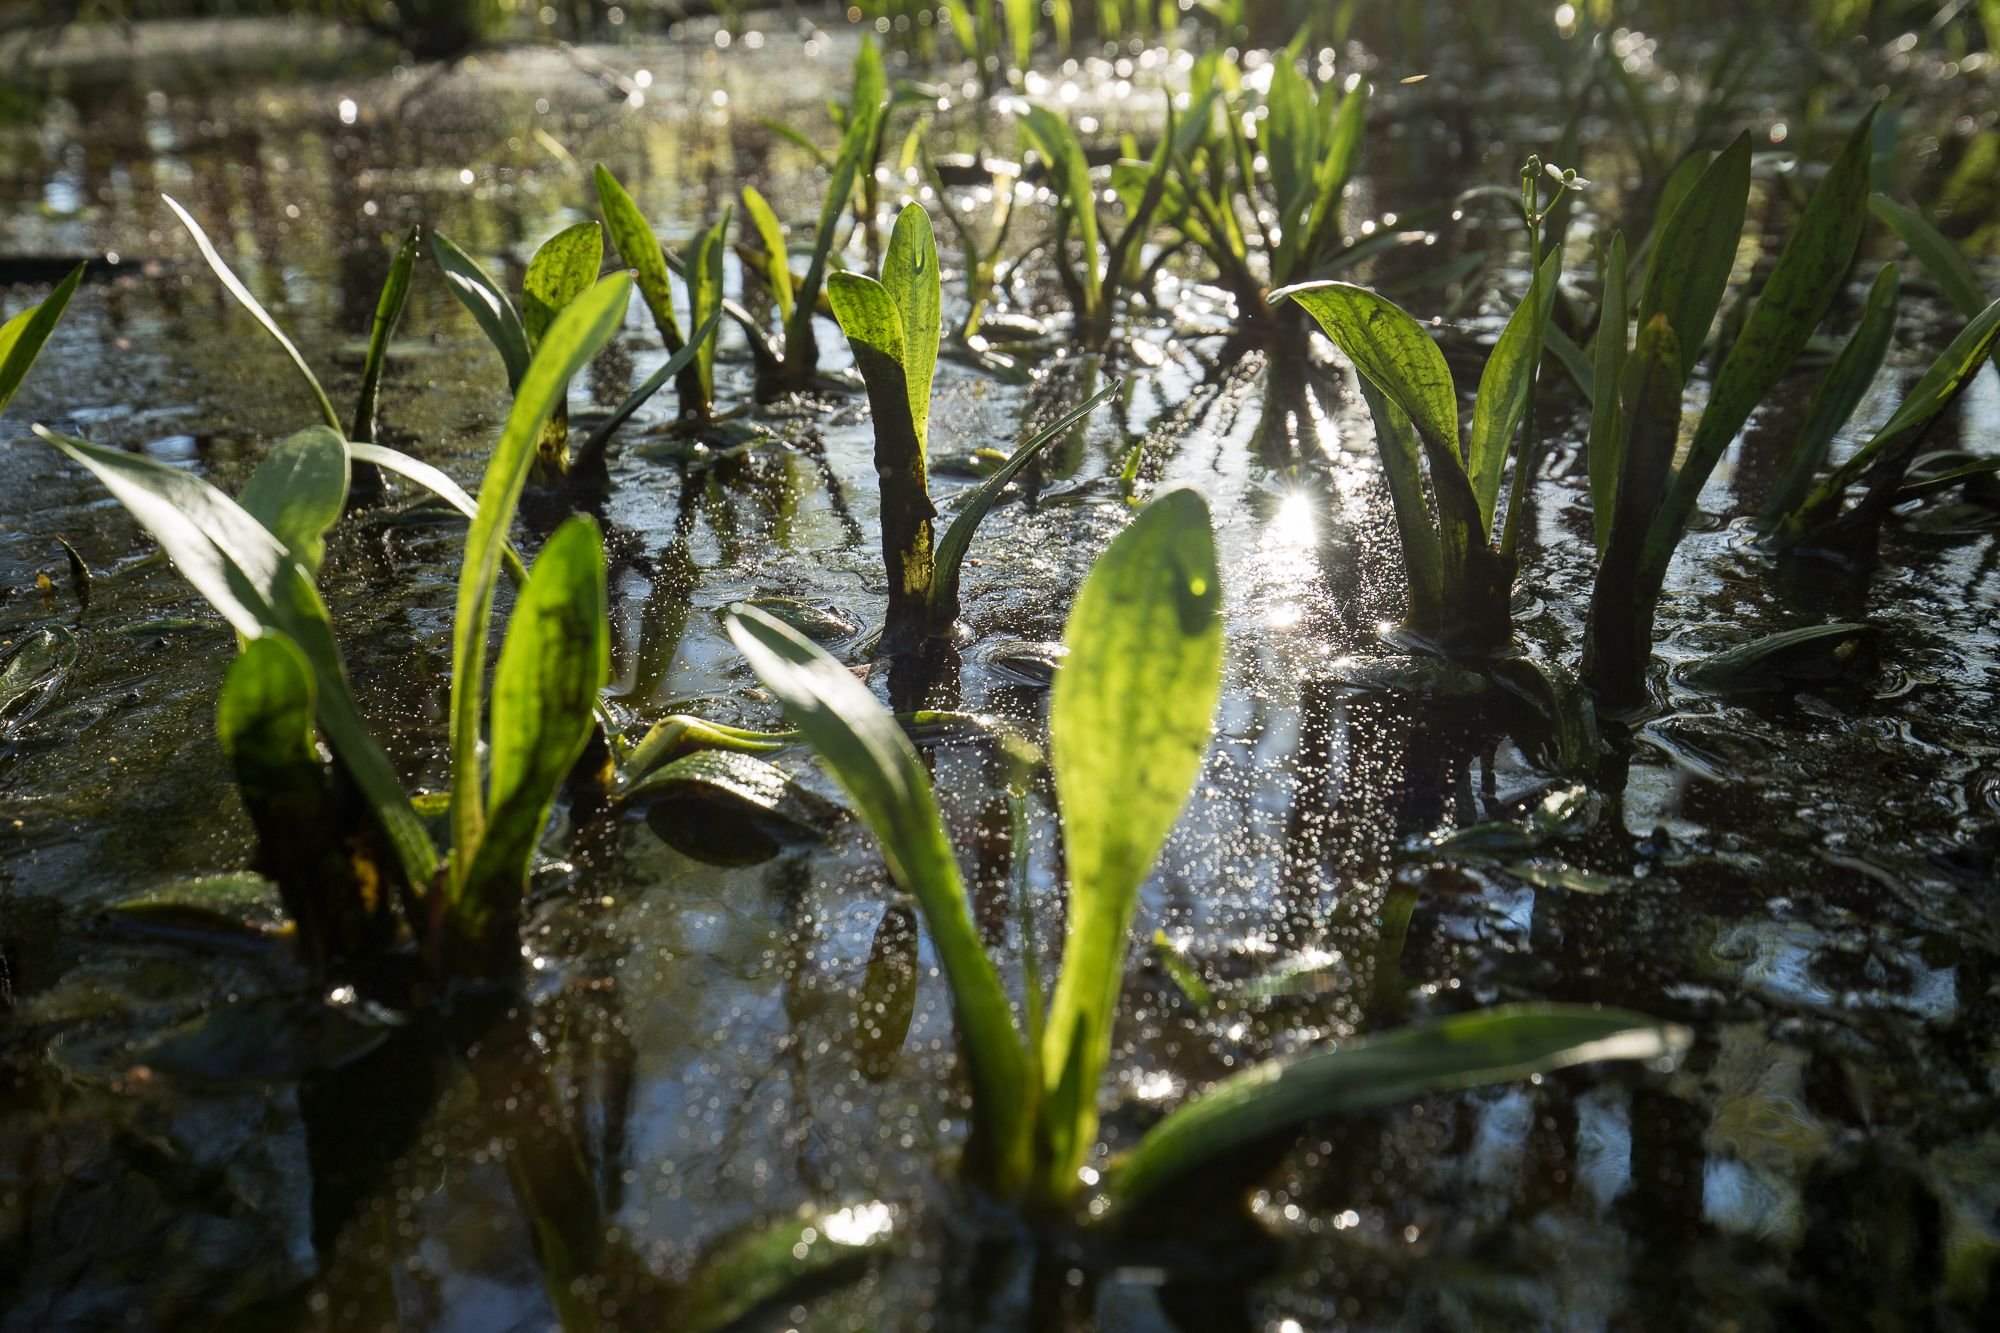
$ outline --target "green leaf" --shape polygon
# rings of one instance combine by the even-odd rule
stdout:
[[[761,1308],[791,1297],[808,1302],[821,1296],[830,1284],[861,1275],[879,1251],[894,1248],[896,1213],[887,1203],[871,1202],[833,1211],[807,1205],[790,1217],[758,1220],[731,1231],[705,1247],[688,1282],[674,1293],[666,1316],[656,1326],[684,1333],[717,1333],[743,1327],[743,1321]]]
[[[315,692],[311,667],[295,643],[282,633],[274,632],[246,641],[227,671],[217,710],[217,734],[246,794],[291,784],[309,775],[312,785],[317,786],[321,767],[314,726]]]
[[[1803,683],[1825,682],[1853,673],[1867,643],[1879,635],[1877,627],[1863,623],[1837,622],[1774,632],[1737,647],[1703,658],[1686,668],[1687,682],[1704,691],[1725,694],[1794,688]]]
[[[1800,512],[1808,526],[1835,516],[1846,488],[1879,461],[1906,451],[1932,423],[1973,381],[2000,339],[2000,300],[1996,300],[1966,325],[1908,394],[1891,417],[1862,448],[1839,466],[1813,493]]]
[[[1406,625],[1421,637],[1434,641],[1443,630],[1445,569],[1443,551],[1422,486],[1421,443],[1408,415],[1369,380],[1361,376],[1360,387],[1376,427],[1378,454],[1391,495],[1409,588]]]
[[[64,311],[85,270],[85,265],[79,263],[42,302],[19,313],[0,327],[0,411],[4,411],[16,393]]]
[[[813,250],[803,279],[796,288],[791,319],[785,324],[785,362],[788,375],[797,378],[809,375],[817,363],[817,351],[811,328],[820,293],[827,280],[828,264],[840,218],[853,191],[855,179],[872,145],[877,124],[884,111],[880,103],[872,106],[857,106],[844,133],[818,221]]]
[[[1489,532],[1508,455],[1526,412],[1537,366],[1542,358],[1546,331],[1561,271],[1561,249],[1552,247],[1519,306],[1509,319],[1484,368],[1475,401],[1466,469],[1479,505],[1483,536]]]
[[[1746,211],[1750,180],[1750,141],[1746,131],[1706,167],[1656,233],[1636,312],[1642,329],[1657,314],[1667,315],[1683,360],[1680,371],[1684,383],[1704,343],[1732,271]]]
[[[346,444],[337,431],[316,425],[282,440],[269,451],[248,480],[239,499],[240,505],[268,529],[303,566],[309,578],[316,578],[324,553],[324,534],[341,517],[349,485],[349,462]]]
[[[1364,140],[1368,87],[1365,81],[1343,97],[1331,123],[1315,178],[1316,197],[1306,218],[1305,243],[1296,252],[1299,265],[1316,266],[1340,244],[1342,194],[1355,169]],[[1289,272],[1273,276],[1280,283],[1305,274]],[[1323,90],[1322,102],[1332,95]]]
[[[1614,233],[1603,262],[1603,294],[1593,358],[1593,399],[1587,449],[1587,462],[1597,550],[1601,557],[1608,543],[1623,452],[1623,423],[1619,392],[1629,347],[1627,321],[1626,280],[1627,259],[1623,233]]]
[[[1786,239],[1770,275],[1717,374],[1685,458],[1677,470],[1666,502],[1649,535],[1642,575],[1648,587],[1657,588],[1709,476],[1756,406],[1793,364],[1841,289],[1866,223],[1872,111],[1857,126]],[[1692,360],[1694,351],[1683,341],[1684,360]]]
[[[596,221],[584,221],[562,230],[541,245],[531,259],[523,281],[523,322],[530,350],[535,349],[558,314],[595,283],[603,263],[603,233]]]
[[[525,889],[532,856],[556,795],[590,737],[596,700],[609,675],[609,651],[605,562],[597,525],[588,515],[577,515],[562,523],[537,557],[513,610],[495,674],[492,694],[488,823],[454,910],[466,938],[481,938],[494,918],[512,919]],[[454,787],[471,780],[469,774],[454,773]]]
[[[572,378],[620,327],[631,292],[631,278],[622,273],[605,278],[562,310],[540,341],[519,387],[482,481],[478,511],[470,526],[455,605],[453,668],[450,699],[452,772],[453,890],[463,887],[485,827],[479,782],[480,722],[490,610],[508,535],[541,434]]]
[[[1273,291],[1271,302],[1292,298],[1310,313],[1363,377],[1372,383],[1410,419],[1434,450],[1441,450],[1454,460],[1460,458],[1456,391],[1449,367],[1430,335],[1400,307],[1370,289],[1342,282],[1314,282]]]
[[[1861,320],[1847,339],[1835,361],[1816,388],[1799,435],[1760,516],[1760,526],[1768,531],[1780,525],[1800,504],[1829,453],[1835,435],[1846,425],[1882,367],[1894,330],[1900,278],[1894,265],[1883,265],[1872,285]]]
[[[643,299],[669,352],[677,352],[684,343],[674,309],[669,268],[659,240],[629,195],[605,166],[599,163],[594,170],[594,181],[606,227],[620,260],[633,272]]]
[[[1018,447],[1015,452],[964,500],[935,549],[931,601],[931,625],[942,626],[956,621],[960,613],[959,590],[963,561],[975,532],[1016,476],[1051,443],[1062,437],[1101,403],[1122,389],[1124,381],[1115,379]]]
[[[396,253],[380,293],[374,315],[353,422],[348,435],[350,439],[366,442],[374,441],[379,391],[389,344],[406,303],[420,241],[420,231],[414,229]]]
[[[510,389],[518,389],[529,363],[529,340],[520,316],[500,286],[487,272],[441,232],[431,232],[431,252],[454,295],[473,317],[503,359]]]
[[[748,608],[730,616],[729,636],[829,768],[878,839],[893,879],[916,899],[950,990],[974,1092],[974,1117],[987,1174],[1004,1194],[1018,1189],[1026,1177],[1033,1092],[1026,1077],[1027,1059],[1005,992],[971,918],[964,886],[922,763],[898,725],[859,681],[825,652],[775,618]]]
[[[673,354],[626,397],[612,413],[595,426],[583,445],[577,450],[572,461],[572,472],[582,472],[600,462],[617,430],[671,379],[693,361],[703,347],[712,347],[714,335],[723,312],[717,308],[697,328],[692,338]]]
[[[705,413],[713,399],[713,367],[717,341],[714,332],[724,296],[724,254],[731,213],[726,208],[721,219],[701,235],[693,246],[687,267],[690,307],[690,324],[708,330],[707,336],[690,339],[697,351],[698,380],[703,401],[700,405],[683,404],[683,410],[695,405]]]
[[[1152,1199],[1166,1187],[1224,1154],[1318,1118],[1399,1105],[1424,1095],[1510,1081],[1580,1064],[1608,1060],[1660,1061],[1680,1053],[1691,1041],[1687,1030],[1629,1012],[1572,1005],[1515,1005],[1450,1017],[1294,1059],[1273,1060],[1227,1079],[1173,1111],[1115,1164],[1106,1189],[1115,1206],[1125,1210]]]
[[[1973,319],[1988,303],[1976,277],[1958,250],[1922,215],[1879,193],[1870,196],[1869,205],[1872,212],[1892,228],[1923,266],[1961,316]]]
[[[317,686],[319,723],[334,751],[356,783],[395,850],[406,881],[419,891],[430,882],[439,858],[389,762],[373,738],[354,703],[325,608],[301,565],[257,519],[202,479],[142,456],[103,448],[37,428],[35,433],[95,474],[160,545],[183,576],[247,640],[277,631],[293,639],[312,665]]]
[[[935,239],[927,212],[914,201],[901,209],[882,263],[881,281],[898,310],[901,326],[902,363],[911,418],[920,447],[927,451],[929,410],[941,330],[941,284]]]
[[[229,292],[278,343],[303,377],[314,396],[326,425],[338,433],[343,425],[318,380],[294,344],[235,274],[216,250],[204,231],[188,212],[173,197],[163,194],[162,198],[189,232],[204,260]]]
[[[1202,768],[1220,688],[1223,644],[1220,583],[1207,505],[1196,491],[1176,488],[1157,497],[1113,542],[1092,568],[1071,611],[1064,639],[1068,653],[1053,685],[1049,721],[1051,765],[1055,776],[1070,884],[1066,943],[1041,1050],[1046,1106],[1041,1192],[1050,1200],[1068,1197],[1096,1134],[1098,1084],[1106,1061],[1139,887],[1151,870]]]
[[[1081,242],[1083,264],[1079,276],[1088,313],[1094,314],[1102,310],[1102,276],[1096,200],[1085,151],[1066,121],[1044,107],[1031,106],[1024,115],[1021,127],[1044,162],[1058,198],[1058,207]]]
[[[781,323],[791,319],[794,303],[793,282],[783,228],[764,196],[753,187],[745,185],[742,194],[745,209],[767,257],[764,275],[778,309]]]

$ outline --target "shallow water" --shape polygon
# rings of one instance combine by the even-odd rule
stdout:
[[[1950,535],[1935,503],[1893,527],[1872,575],[1777,571],[1730,516],[1755,507],[1785,439],[1782,410],[1753,423],[1703,497],[1718,520],[1683,544],[1662,615],[1655,712],[1622,738],[1591,792],[1549,768],[1542,729],[1502,695],[1413,697],[1366,687],[1400,608],[1392,530],[1364,406],[1321,342],[1304,362],[1229,343],[1219,293],[1171,280],[1112,367],[1067,352],[1061,330],[1031,346],[1032,388],[946,360],[932,422],[939,457],[1006,442],[1113,373],[1131,388],[1051,457],[1033,504],[1008,504],[982,529],[967,576],[964,669],[931,700],[1037,725],[1042,696],[1008,647],[1057,639],[1074,585],[1127,513],[1118,475],[1136,445],[1148,484],[1197,484],[1217,514],[1231,655],[1218,739],[1140,912],[1216,980],[1298,972],[1282,993],[1205,1019],[1135,950],[1105,1123],[1114,1150],[1193,1087],[1267,1055],[1506,999],[1603,1001],[1691,1025],[1697,1044],[1675,1073],[1598,1067],[1321,1126],[1255,1164],[1254,1227],[1191,1207],[1135,1248],[1029,1258],[1007,1221],[954,1197],[948,1167],[965,1134],[945,993],[862,828],[848,819],[825,840],[715,839],[715,812],[668,808],[624,819],[608,847],[552,832],[532,916],[530,1001],[506,1017],[296,1030],[285,958],[239,941],[134,938],[102,910],[140,889],[243,868],[251,843],[213,736],[213,700],[231,640],[96,484],[24,434],[32,420],[179,463],[234,491],[269,441],[312,420],[292,371],[212,280],[154,195],[185,202],[344,402],[391,244],[421,223],[518,276],[539,240],[594,211],[587,166],[607,162],[673,244],[754,180],[798,233],[815,209],[821,173],[756,117],[791,118],[827,140],[820,102],[844,82],[850,44],[773,28],[762,45],[509,51],[449,69],[396,69],[357,57],[113,65],[0,137],[0,256],[119,255],[83,288],[4,424],[0,642],[63,626],[78,652],[51,692],[0,736],[0,940],[12,1009],[0,1072],[0,1301],[7,1327],[544,1327],[562,1299],[656,1327],[658,1280],[684,1281],[730,1229],[811,1204],[896,1242],[865,1275],[761,1312],[761,1328],[1039,1327],[1065,1302],[1120,1328],[1985,1324],[2000,1233],[1993,998],[2000,835],[2000,584],[1992,529]],[[755,409],[774,438],[748,452],[665,458],[664,402],[629,429],[603,514],[614,564],[616,710],[641,721],[685,708],[755,726],[775,718],[722,633],[718,611],[747,595],[792,595],[873,622],[883,603],[869,427],[859,393]],[[392,512],[342,526],[323,577],[365,708],[413,787],[440,787],[455,525]],[[1485,103],[1421,83],[1382,101],[1350,217],[1419,209],[1491,180],[1561,132],[1546,84],[1510,66]],[[473,484],[505,403],[498,360],[430,271],[421,269],[383,394],[384,435]],[[1551,443],[1516,619],[1528,652],[1573,662],[1591,573],[1577,401],[1559,381],[1544,396]],[[1766,629],[1839,617],[1880,625],[1879,662],[1849,678],[1754,698],[1715,698],[1688,684],[1690,663]],[[983,927],[1017,977],[1005,811],[983,743],[929,750]],[[1463,381],[1500,324],[1498,251],[1474,280],[1404,299],[1450,316],[1447,347]],[[1955,325],[1920,305],[1856,427],[1879,422]],[[1568,816],[1525,855],[1467,856],[1439,843],[1454,827],[1525,817],[1555,800]],[[607,407],[661,359],[638,307],[575,401]],[[1039,936],[1057,938],[1062,910],[1050,792],[1035,790],[1027,855]],[[926,136],[931,151],[1010,151],[1001,113],[951,94]],[[1477,213],[1374,273],[1404,283],[1504,235]],[[1990,370],[1932,442],[1976,447],[2000,426],[2000,382]],[[1075,113],[1143,127],[1111,71],[1080,70]],[[161,1033],[221,1012],[238,1036],[222,1052],[155,1049]],[[749,401],[749,363],[726,331],[718,398]],[[70,589],[59,534],[94,572],[88,608]],[[780,760],[810,790],[836,794],[803,753]],[[593,1238],[565,1270],[549,1236]],[[1017,305],[1045,317],[1051,293],[1026,286]],[[1622,161],[1578,164],[1611,183]]]

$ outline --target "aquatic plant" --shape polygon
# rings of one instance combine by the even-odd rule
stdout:
[[[714,394],[713,373],[717,320],[722,312],[723,258],[729,220],[728,212],[692,244],[680,267],[688,286],[689,322],[697,336],[684,338],[675,312],[666,251],[627,192],[603,163],[594,169],[595,186],[608,233],[621,260],[635,275],[638,288],[671,357],[690,345],[696,349],[694,359],[676,370],[681,416],[700,422],[713,415]]]
[[[1270,82],[1259,107],[1243,89],[1240,69],[1221,51],[1203,54],[1190,77],[1192,103],[1173,145],[1173,178],[1160,207],[1159,220],[1177,231],[1209,261],[1235,299],[1239,318],[1255,326],[1273,319],[1272,290],[1328,278],[1393,238],[1387,230],[1371,241],[1352,246],[1343,234],[1342,197],[1361,153],[1369,91],[1364,81],[1342,96],[1333,86],[1316,86],[1297,70],[1304,35],[1274,57]],[[1128,166],[1113,181],[1130,206],[1144,184]]]
[[[1709,474],[1758,404],[1791,368],[1843,285],[1867,219],[1872,112],[1862,118],[1800,214],[1715,375],[1707,400],[1678,465],[1683,393],[1728,286],[1745,215],[1750,185],[1751,147],[1747,132],[1705,166],[1658,229],[1636,301],[1637,342],[1627,343],[1622,245],[1614,239],[1605,268],[1605,291],[1594,357],[1595,400],[1588,448],[1593,510],[1598,516],[1601,550],[1580,671],[1603,707],[1620,711],[1642,702],[1655,612],[1670,558],[1685,533]]]
[[[1167,192],[1176,119],[1169,105],[1167,127],[1151,161],[1144,166],[1136,194],[1126,191],[1124,227],[1113,238],[1109,222],[1102,217],[1086,151],[1065,119],[1043,106],[1030,106],[1019,121],[1023,139],[1042,161],[1055,203],[1056,226],[1051,252],[1057,275],[1075,313],[1077,338],[1088,346],[1100,346],[1109,340],[1120,297],[1140,280],[1143,244]]]
[[[765,334],[752,323],[745,328],[759,352],[760,373],[774,388],[795,389],[809,385],[818,371],[818,348],[814,325],[832,262],[840,220],[858,189],[862,192],[863,226],[872,234],[876,206],[874,170],[892,100],[876,47],[865,37],[856,62],[853,87],[847,107],[834,111],[842,133],[835,155],[829,160],[799,131],[771,121],[765,125],[811,152],[829,168],[830,179],[817,221],[813,248],[804,274],[793,273],[782,226],[763,195],[747,185],[742,193],[746,214],[758,235],[761,251],[746,255],[746,268],[762,281],[776,306],[781,326],[782,347],[771,348]]]
[[[379,952],[392,939],[392,888],[403,902],[408,925],[450,976],[503,976],[518,963],[518,914],[530,862],[555,794],[584,745],[608,667],[603,554],[593,521],[575,517],[553,534],[521,587],[496,669],[488,727],[484,728],[487,625],[511,522],[544,428],[571,378],[617,330],[630,294],[630,279],[618,274],[594,285],[553,318],[537,342],[480,489],[459,582],[451,691],[451,850],[444,862],[353,698],[328,612],[314,587],[325,536],[344,506],[351,445],[328,427],[312,427],[273,447],[236,500],[181,469],[35,427],[40,436],[95,474],[162,547],[194,588],[235,628],[245,645],[225,684],[218,726],[260,838],[260,862],[277,880],[310,962],[320,968]],[[335,765],[329,772],[315,745],[314,731],[325,738]]]
[[[935,239],[926,210],[912,202],[901,211],[883,259],[880,280],[845,271],[832,274],[827,292],[867,387],[875,436],[875,465],[881,484],[882,544],[890,594],[881,646],[887,654],[918,653],[933,641],[948,638],[959,615],[959,573],[973,533],[1013,479],[1045,446],[1118,388],[1110,385],[1023,444],[967,498],[941,540],[934,533],[935,506],[928,489],[928,430],[932,385],[941,337],[941,284]]]
[[[1083,1188],[1082,1170],[1097,1141],[1098,1103],[1139,895],[1203,764],[1222,671],[1221,591],[1207,506],[1196,492],[1179,488],[1147,505],[1095,563],[1071,610],[1049,713],[1050,748],[1069,880],[1068,919],[1061,968],[1046,1004],[1031,961],[1021,1023],[969,913],[964,885],[923,765],[901,730],[854,675],[783,623],[746,607],[730,619],[731,637],[833,772],[879,840],[893,879],[916,899],[950,991],[972,1090],[972,1134],[963,1169],[985,1188],[1049,1212],[1066,1211]],[[1685,1039],[1636,1015],[1550,1005],[1474,1014],[1249,1070],[1182,1105],[1111,1166],[1106,1192],[1113,1211],[1144,1201],[1221,1154],[1319,1115],[1399,1102],[1428,1091],[1517,1076],[1590,1058],[1657,1058]],[[1031,917],[1023,910],[1024,953],[1033,958]]]
[[[1377,447],[1394,507],[1408,589],[1405,630],[1415,640],[1449,653],[1490,656],[1505,652],[1511,643],[1511,597],[1521,510],[1511,503],[1497,548],[1492,542],[1495,510],[1515,437],[1526,420],[1562,265],[1559,249],[1538,258],[1539,234],[1532,227],[1539,196],[1524,196],[1531,222],[1532,280],[1486,361],[1474,401],[1469,441],[1461,453],[1458,392],[1442,351],[1420,324],[1393,302],[1370,289],[1341,282],[1309,282],[1272,293],[1273,302],[1291,300],[1303,307],[1353,363],[1376,426]],[[1516,496],[1531,485],[1531,453],[1525,447],[1512,472]],[[1420,481],[1426,462],[1438,517],[1434,523]]]

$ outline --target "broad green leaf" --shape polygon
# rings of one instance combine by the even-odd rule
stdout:
[[[1813,493],[1802,510],[1807,523],[1812,524],[1834,516],[1846,488],[1877,462],[1906,450],[1973,381],[2000,339],[2000,299],[1967,324],[1908,394],[1891,417],[1862,448],[1842,464]]]
[[[1869,202],[1871,211],[1890,226],[1924,267],[1960,315],[1969,319],[1975,317],[1988,303],[1976,277],[1956,247],[1920,214],[1879,193],[1871,196]]]
[[[1834,437],[1847,423],[1879,373],[1894,331],[1900,277],[1895,265],[1884,265],[1873,282],[1861,321],[1847,339],[1835,361],[1816,388],[1799,435],[1759,518],[1766,531],[1778,525],[1800,504],[1829,453]]]
[[[1746,211],[1750,181],[1750,142],[1746,131],[1713,160],[1689,189],[1656,233],[1637,307],[1638,325],[1645,328],[1655,314],[1666,314],[1683,359],[1681,373],[1684,383],[1703,346],[1732,271]]]
[[[1424,1095],[1510,1081],[1580,1064],[1609,1060],[1657,1061],[1675,1056],[1691,1042],[1687,1031],[1634,1013],[1572,1005],[1513,1005],[1446,1018],[1297,1058],[1272,1060],[1229,1078],[1183,1104],[1145,1135],[1134,1150],[1115,1163],[1106,1190],[1117,1207],[1130,1210],[1221,1155],[1319,1118],[1399,1105]]]
[[[85,265],[79,263],[42,302],[19,313],[0,326],[0,413],[4,410],[16,393],[64,311],[84,272]]]
[[[827,765],[879,841],[894,881],[916,899],[949,987],[974,1091],[974,1114],[992,1182],[1005,1193],[1018,1189],[1026,1177],[1034,1090],[1027,1081],[1027,1059],[1007,998],[970,915],[964,886],[923,766],[897,723],[851,673],[808,640],[770,616],[747,609],[731,616],[728,627],[732,640]]]
[[[930,402],[941,331],[941,286],[936,246],[930,220],[922,206],[913,202],[905,206],[898,216],[882,265],[881,282],[896,306],[902,327],[902,358],[910,415],[920,447],[927,449]]]
[[[1861,120],[1786,239],[1768,279],[1718,372],[1685,459],[1677,469],[1667,501],[1649,536],[1642,576],[1656,588],[1711,472],[1756,407],[1796,360],[1843,285],[1866,221],[1872,112]],[[1686,360],[1694,354],[1683,344]]]
[[[1479,507],[1483,535],[1490,532],[1496,503],[1508,456],[1528,406],[1561,271],[1561,250],[1552,247],[1498,340],[1483,371],[1475,401],[1466,467]]]
[[[1096,200],[1085,152],[1067,122],[1044,107],[1032,106],[1024,113],[1022,128],[1045,163],[1061,212],[1081,243],[1083,261],[1079,275],[1088,308],[1094,312],[1102,307],[1102,275]]]
[[[429,884],[438,856],[391,766],[355,707],[326,611],[303,568],[273,534],[234,501],[198,477],[145,457],[103,448],[36,427],[36,434],[95,474],[160,545],[183,576],[247,640],[273,632],[287,634],[312,664],[317,687],[319,723],[337,757],[353,778],[393,846],[408,884],[419,891]]]
[[[1426,640],[1437,640],[1443,628],[1445,566],[1443,552],[1422,486],[1421,444],[1407,414],[1364,377],[1359,383],[1376,427],[1378,453],[1390,489],[1409,588],[1406,624]]]
[[[1123,380],[1114,380],[1024,443],[964,500],[935,549],[931,623],[937,627],[953,623],[960,614],[959,594],[961,567],[974,533],[1016,475],[1053,442],[1062,437],[1097,406],[1123,388]]]
[[[596,700],[610,673],[604,552],[596,524],[588,515],[577,515],[557,529],[538,556],[512,612],[494,678],[491,705],[488,822],[462,893],[453,907],[468,938],[479,938],[492,915],[511,916],[518,908],[534,850],[558,790],[589,739]],[[472,780],[469,774],[454,776],[455,784]]]
[[[1603,291],[1593,358],[1593,402],[1587,449],[1587,462],[1597,550],[1601,557],[1608,543],[1623,452],[1623,423],[1619,393],[1629,346],[1626,291],[1627,254],[1622,233],[1614,233],[1604,258]]]
[[[595,283],[603,263],[603,233],[596,221],[584,221],[562,230],[541,245],[531,259],[523,281],[523,322],[531,352],[535,349],[558,314]]]
[[[349,486],[349,462],[346,444],[337,431],[317,425],[295,434],[274,445],[252,474],[239,497],[239,504],[278,538],[311,578],[316,577],[324,554],[324,534],[341,517]]]
[[[371,443],[375,438],[377,409],[380,385],[386,361],[388,346],[406,303],[420,241],[420,232],[414,229],[396,253],[380,293],[372,321],[369,341],[353,420],[348,439]]]
[[[529,363],[529,340],[521,318],[501,287],[481,266],[440,232],[431,232],[431,251],[450,289],[475,320],[502,357],[510,389],[518,389]]]
[[[713,366],[717,340],[714,334],[724,295],[724,254],[731,213],[726,208],[721,219],[703,233],[692,248],[687,269],[690,305],[690,325],[707,330],[707,336],[690,339],[697,350],[696,365],[702,400],[699,410],[706,411],[713,398]],[[695,405],[683,403],[683,410]]]
[[[1364,377],[1402,410],[1433,447],[1459,459],[1457,392],[1446,360],[1428,333],[1399,306],[1369,289],[1342,282],[1314,282],[1273,291],[1272,303],[1291,298],[1306,309]]]
[[[452,774],[453,887],[463,887],[482,837],[484,820],[479,781],[480,724],[490,610],[508,535],[542,431],[565,394],[568,381],[604,346],[621,324],[633,283],[622,273],[605,278],[562,310],[541,340],[524,374],[482,482],[477,516],[471,522],[455,605],[453,668],[450,697]]]
[[[1063,964],[1051,1004],[1041,1053],[1046,1109],[1042,1193],[1051,1199],[1068,1195],[1096,1134],[1098,1085],[1106,1062],[1137,898],[1202,768],[1220,689],[1223,645],[1220,584],[1207,505],[1196,491],[1176,488],[1159,496],[1115,539],[1093,566],[1070,613],[1064,639],[1068,653],[1053,685],[1049,721],[1051,765],[1055,776],[1070,885]]]
[[[674,308],[668,265],[657,237],[629,195],[606,167],[599,163],[594,170],[594,181],[606,227],[620,260],[633,271],[643,299],[669,352],[678,351],[683,342]]]
[[[294,344],[235,274],[216,250],[204,231],[188,212],[173,197],[163,194],[162,198],[189,232],[203,258],[227,290],[278,343],[293,363],[313,394],[326,425],[338,433],[343,425],[318,380]]]
[[[781,323],[791,318],[794,298],[790,261],[783,228],[767,201],[754,187],[745,186],[742,193],[745,209],[767,257],[764,276],[777,306]]]
[[[282,633],[274,632],[246,641],[227,671],[218,704],[216,732],[246,794],[290,783],[309,773],[316,786],[322,763],[314,737],[315,692],[311,666],[295,643]]]

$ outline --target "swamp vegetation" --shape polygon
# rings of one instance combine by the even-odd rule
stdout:
[[[2000,1088],[1994,1084],[2000,876],[2000,8],[1986,4],[1288,4],[456,5],[51,5],[0,35],[16,77],[0,111],[0,1328],[1132,1329],[1989,1327],[2000,1312]]]

